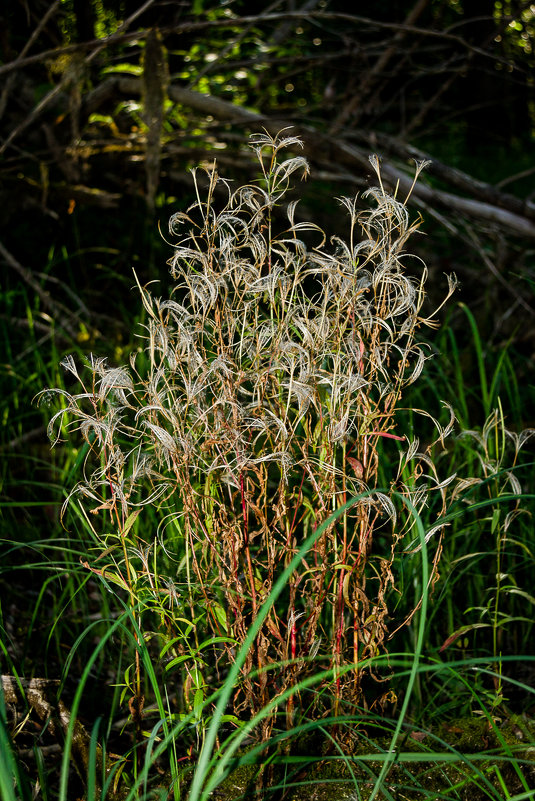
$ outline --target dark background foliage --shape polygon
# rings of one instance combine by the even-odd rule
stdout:
[[[431,270],[455,269],[467,286],[467,300],[478,308],[490,335],[496,335],[517,310],[532,319],[530,250],[535,236],[532,60],[535,18],[530,2],[426,0],[368,5],[331,2],[215,3],[81,3],[13,2],[3,11],[0,74],[2,243],[13,259],[1,254],[6,266],[6,290],[33,277],[48,295],[48,312],[61,302],[70,308],[55,319],[74,334],[80,320],[90,329],[99,329],[99,300],[120,286],[119,304],[133,264],[142,263],[145,278],[164,275],[165,246],[158,237],[156,222],[165,230],[169,215],[192,196],[187,167],[217,157],[221,174],[234,178],[250,178],[251,164],[245,147],[249,133],[266,125],[271,131],[290,124],[304,138],[313,178],[303,190],[306,212],[334,231],[339,215],[329,199],[334,194],[352,194],[372,181],[367,155],[376,151],[393,170],[384,174],[391,184],[411,173],[411,159],[427,156],[433,161],[412,204],[424,213]]]

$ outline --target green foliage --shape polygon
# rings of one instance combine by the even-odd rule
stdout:
[[[403,386],[403,372],[389,372],[386,354],[393,343],[418,366],[418,353],[427,353],[417,318],[396,341],[395,328],[403,314],[388,316],[376,298],[388,296],[388,280],[404,287],[401,269],[383,272],[369,320],[361,305],[353,310],[360,327],[352,326],[339,284],[329,314],[338,314],[332,342],[309,349],[322,382],[309,381],[308,435],[296,387],[302,372],[298,358],[283,360],[276,343],[289,341],[306,350],[302,318],[314,323],[327,282],[355,272],[378,281],[386,242],[396,255],[396,239],[408,237],[402,206],[377,189],[378,209],[363,216],[352,207],[353,249],[317,247],[315,227],[290,220],[284,230],[272,212],[282,202],[288,176],[297,162],[266,159],[267,140],[257,140],[267,183],[228,191],[228,205],[213,191],[217,175],[207,170],[208,194],[199,194],[194,207],[174,221],[187,227],[171,263],[178,277],[171,300],[159,300],[141,286],[145,350],[133,347],[132,368],[113,368],[92,356],[85,375],[68,356],[66,384],[56,368],[60,357],[53,339],[48,350],[38,341],[34,310],[28,302],[27,353],[18,360],[15,348],[5,363],[10,390],[3,400],[4,435],[19,459],[27,428],[50,416],[50,408],[30,409],[24,399],[45,383],[59,387],[60,408],[56,430],[63,440],[78,423],[86,434],[83,446],[62,445],[49,455],[31,447],[25,457],[35,480],[4,470],[3,535],[0,580],[4,598],[10,581],[21,620],[15,628],[10,604],[2,599],[0,625],[4,673],[24,678],[47,673],[62,679],[59,694],[70,714],[61,719],[49,705],[51,725],[37,739],[30,733],[29,720],[41,731],[34,706],[19,726],[7,707],[0,709],[0,786],[7,800],[29,798],[40,786],[43,798],[93,797],[102,799],[205,798],[246,776],[241,793],[289,794],[328,788],[360,798],[437,797],[524,798],[531,788],[533,730],[529,716],[518,725],[510,711],[529,706],[533,689],[514,672],[513,652],[530,668],[533,536],[528,515],[533,468],[519,449],[530,447],[530,431],[522,431],[531,389],[516,378],[513,346],[493,351],[465,306],[433,340],[438,354],[412,386]],[[357,588],[338,549],[364,511],[371,515],[381,486],[394,505],[402,537],[389,565],[399,592],[385,590],[385,639],[359,643],[359,693],[348,696],[356,672],[350,653],[351,611],[343,611],[347,652],[336,662],[337,598]],[[249,463],[282,445],[305,461],[306,445],[316,488],[313,492],[291,464],[283,494],[290,512],[264,511],[266,523],[296,536],[291,548],[276,557],[271,585],[263,587],[254,561],[263,559],[259,536],[249,542],[251,573],[243,533],[254,533],[256,467]],[[233,415],[216,416],[218,393],[226,391],[230,410],[245,402],[239,393],[265,378],[267,409],[287,423],[291,435],[283,441],[267,426],[242,439],[250,451],[235,487],[230,479],[241,467],[228,441]],[[317,630],[326,641],[316,655],[301,653],[299,605],[307,600],[292,589],[292,576],[309,576],[321,541],[333,565]],[[347,333],[360,335],[354,364],[368,384],[334,406],[333,353],[343,354],[348,377]],[[374,530],[374,543],[357,594],[379,588],[378,567],[393,542],[393,526],[386,516]],[[395,376],[405,408],[397,410],[395,435],[420,435],[420,447],[388,436],[394,429],[381,418],[385,375]],[[240,592],[244,626],[234,624],[237,599],[217,550],[226,526],[239,545],[241,572],[229,572]],[[438,425],[427,416],[449,399],[458,422],[458,433],[432,445]],[[256,700],[249,716],[233,705],[244,697],[244,686],[261,687],[263,680],[280,691]],[[274,506],[284,473],[277,461],[267,464],[262,485]],[[330,441],[333,420],[347,411],[356,421],[345,446]],[[85,474],[71,499],[62,532],[52,511],[68,493],[85,463]],[[247,227],[264,259],[244,289],[228,265],[254,270],[254,248]],[[194,354],[191,340],[203,358],[194,389],[184,380]],[[145,450],[152,462],[136,488],[131,468]],[[63,749],[61,762],[46,753],[53,727]],[[262,632],[275,641],[262,663],[255,661]],[[400,708],[376,685],[370,675],[387,677]],[[472,729],[460,738],[453,718],[470,714]],[[276,262],[304,277],[286,286]],[[336,494],[322,472],[326,463],[345,492]],[[232,386],[213,364],[222,358],[233,373]],[[290,622],[296,622],[296,662],[287,661],[292,645]],[[47,522],[39,523],[33,512],[50,500]],[[449,429],[452,413],[445,408],[438,432]],[[375,241],[370,218],[385,221]],[[268,322],[273,326],[268,344],[259,335]],[[364,224],[369,245],[360,246],[359,226]],[[193,448],[178,452],[179,433]],[[399,492],[416,503],[405,511]],[[358,450],[374,434],[374,450]],[[331,763],[330,777],[321,774],[320,763]],[[79,376],[85,384],[81,392],[70,384]],[[244,530],[243,500],[251,506]],[[22,595],[24,580],[37,591]],[[181,419],[170,417],[180,400]],[[199,414],[219,440],[198,423]],[[244,351],[243,340],[262,348]],[[278,276],[271,286],[267,264]]]
[[[191,427],[196,395],[177,426],[204,449],[189,478],[166,463],[165,435],[176,431],[165,414],[185,389],[181,374],[156,386],[158,411],[140,412],[152,363],[132,331],[160,343],[157,368],[168,369],[162,343],[167,332],[176,346],[177,329],[159,294],[183,306],[200,274],[201,254],[226,255],[209,224],[232,212],[254,214],[245,201],[225,209],[235,189],[198,170],[198,194],[183,178],[185,166],[217,162],[239,180],[254,170],[245,148],[241,106],[260,112],[269,131],[281,116],[306,133],[307,154],[321,180],[307,190],[292,223],[283,199],[256,183],[248,189],[264,215],[254,232],[277,261],[318,247],[317,232],[298,229],[302,214],[345,240],[348,226],[330,198],[370,184],[371,169],[351,156],[378,147],[402,170],[415,142],[447,164],[427,179],[432,187],[494,204],[498,215],[521,199],[528,218],[533,178],[533,14],[527,3],[489,2],[484,14],[457,0],[371,4],[364,17],[334,0],[288,15],[289,4],[228,3],[128,4],[120,0],[49,3],[7,3],[1,37],[2,244],[0,396],[0,665],[0,796],[7,801],[107,800],[220,797],[307,799],[530,799],[535,785],[533,754],[533,471],[532,246],[503,227],[429,203],[421,254],[430,268],[432,293],[444,269],[461,277],[463,300],[428,343],[418,321],[413,345],[430,358],[417,382],[402,388],[393,429],[377,416],[385,399],[378,376],[370,375],[367,410],[358,391],[340,407],[359,420],[348,443],[331,443],[329,426],[337,416],[330,384],[311,386],[309,431],[298,417],[299,347],[270,374],[262,354],[234,361],[227,401],[268,375],[269,412],[290,426],[289,445],[302,450],[288,471],[288,491],[274,510],[281,472],[276,461],[244,466],[242,487],[227,435],[241,434],[253,460],[281,445],[275,430],[232,426],[223,413],[214,444],[201,424]],[[99,462],[98,437],[118,407],[101,396],[120,390],[121,376],[102,361],[87,394],[99,397],[100,423],[80,446],[62,426],[62,446],[49,453],[45,432],[51,408],[29,403],[44,386],[57,386],[64,415],[77,389],[58,364],[81,364],[90,349],[120,365],[133,353],[138,407],[126,409],[116,444],[128,454],[129,434],[139,433],[155,470],[117,501],[109,451]],[[169,246],[157,238],[146,200],[160,220],[196,201],[184,233],[196,255],[182,259],[182,288],[162,273]],[[377,514],[371,553],[358,583],[341,557],[364,505],[369,520],[381,488],[394,505],[398,520]],[[215,402],[226,381],[213,362],[224,355],[211,324],[219,303],[207,310],[191,304],[203,333],[188,330],[210,370],[203,396]],[[278,551],[267,587],[254,563],[267,536],[253,528],[260,476],[266,487],[262,515],[276,545],[283,529],[295,537],[287,553]],[[322,248],[324,273],[306,276],[299,299],[310,310],[328,271],[346,278],[351,261],[329,243]],[[327,545],[316,656],[302,645],[314,604],[303,590],[317,578],[318,542]],[[258,324],[282,322],[283,283],[271,290],[263,268],[252,278],[268,285],[258,296]],[[228,578],[219,531],[242,548],[246,500],[251,573],[243,547],[234,588]],[[385,557],[396,588],[387,586],[379,616],[348,606],[364,590],[379,600]],[[150,72],[143,55],[150,35],[161,41],[168,68]],[[339,301],[339,376],[345,377],[344,333],[354,330]],[[353,698],[343,692],[356,676],[350,647],[356,621],[359,687]],[[147,309],[132,310],[132,265],[140,279]],[[266,681],[251,713],[233,704]],[[317,492],[300,479],[305,445]],[[378,266],[374,248],[358,253],[363,270]],[[287,324],[287,340],[305,348],[303,330]],[[198,414],[217,429],[216,407],[206,402]],[[371,494],[348,509],[342,501],[368,486]],[[419,516],[404,509],[396,490],[417,501]],[[452,417],[457,423],[442,444],[430,413],[448,431]],[[168,481],[169,497],[139,506]],[[238,255],[252,264],[251,252],[235,231]],[[457,183],[455,166],[484,183]],[[362,441],[374,437],[365,477]],[[361,200],[349,210],[359,238]],[[324,378],[336,362],[330,355],[318,368]],[[60,524],[60,510],[77,481],[77,489]],[[377,196],[383,211],[396,182]],[[389,341],[387,328],[378,323],[379,348]],[[300,585],[282,579],[293,563]],[[81,486],[96,471],[90,500]],[[221,480],[230,464],[239,485]],[[241,314],[242,330],[252,334],[251,318]],[[215,549],[203,551],[202,527]],[[271,641],[259,665],[263,635]],[[397,369],[392,349],[386,374]],[[160,289],[144,285],[159,276]],[[193,91],[193,106],[180,91]],[[197,505],[186,506],[191,488]]]
[[[280,160],[281,149],[302,144],[296,137],[256,135],[252,143],[263,175],[260,185],[231,189],[211,168],[205,201],[196,178],[197,202],[186,212],[173,215],[169,230],[180,239],[170,266],[176,282],[171,299],[158,300],[139,287],[148,322],[144,370],[133,356],[130,367],[109,368],[103,360],[91,356],[89,378],[83,378],[71,356],[62,363],[80,385],[76,393],[58,390],[63,405],[48,425],[53,441],[78,428],[88,445],[84,479],[69,495],[77,498],[98,555],[83,566],[128,594],[132,612],[160,617],[159,631],[182,647],[170,664],[183,672],[185,703],[197,710],[203,702],[206,684],[205,649],[213,649],[217,664],[233,663],[235,646],[244,642],[265,598],[271,595],[279,574],[303,539],[348,497],[365,491],[362,500],[315,542],[314,553],[291,578],[284,600],[262,625],[241,673],[241,684],[234,697],[234,714],[265,709],[269,698],[281,696],[313,667],[316,655],[335,672],[334,706],[361,700],[364,669],[354,667],[353,675],[338,673],[344,665],[359,665],[384,648],[397,553],[411,540],[412,523],[396,505],[397,489],[419,511],[435,485],[439,497],[448,481],[419,481],[424,465],[432,470],[431,444],[424,454],[411,442],[385,492],[377,487],[378,442],[406,438],[393,433],[400,397],[421,372],[426,355],[416,342],[426,276],[412,278],[406,273],[402,249],[413,231],[405,205],[384,192],[377,161],[372,158],[381,186],[368,192],[378,208],[358,214],[354,200],[342,198],[351,225],[347,243],[336,237],[334,253],[324,248],[326,237],[316,224],[295,222],[296,202],[288,204],[286,229],[277,234],[272,209],[284,202],[292,174],[308,170],[302,156]],[[162,505],[166,542],[140,539],[138,521],[142,508]],[[185,564],[185,587],[162,570],[172,549]],[[128,688],[141,705],[141,681],[137,662]],[[84,500],[91,504],[90,514],[108,513],[112,529],[92,523]],[[228,201],[219,212],[215,192],[218,182],[228,191]],[[289,726],[298,712],[290,695],[286,714]],[[274,721],[265,719],[261,737],[266,738]],[[265,672],[276,662],[287,663],[289,668]],[[316,236],[318,245],[307,249],[306,235]],[[443,441],[452,423],[438,433]]]

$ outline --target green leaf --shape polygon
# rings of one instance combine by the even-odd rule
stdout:
[[[193,706],[195,718],[198,720],[201,720],[203,711],[204,697],[204,692],[202,688],[198,688],[195,693]]]

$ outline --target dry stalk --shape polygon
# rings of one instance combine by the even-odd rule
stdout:
[[[326,237],[316,224],[296,221],[296,202],[287,203],[287,227],[278,231],[273,210],[284,203],[293,174],[307,174],[307,162],[299,155],[281,161],[280,150],[302,146],[295,137],[262,133],[251,138],[263,174],[260,182],[234,189],[217,175],[216,165],[206,170],[208,185],[203,200],[198,172],[193,171],[198,200],[186,211],[173,215],[169,231],[178,239],[170,265],[176,285],[170,298],[160,299],[139,285],[146,316],[146,370],[134,356],[129,367],[112,368],[91,356],[91,385],[85,388],[71,357],[63,364],[83,385],[77,396],[63,391],[64,407],[51,419],[50,434],[56,441],[62,428],[79,428],[99,461],[96,469],[73,491],[118,517],[123,533],[136,505],[172,503],[174,520],[185,542],[191,608],[194,583],[211,633],[224,639],[217,659],[232,659],[277,578],[305,538],[352,495],[369,492],[320,536],[290,581],[284,601],[272,609],[245,664],[234,701],[236,714],[254,713],[319,666],[332,668],[328,705],[337,713],[343,701],[364,703],[360,662],[383,651],[391,629],[388,600],[395,587],[394,562],[411,537],[411,520],[393,500],[399,491],[421,510],[432,491],[443,497],[448,483],[439,480],[430,455],[396,429],[397,413],[405,388],[418,378],[428,355],[416,337],[420,326],[434,322],[421,316],[427,269],[417,263],[418,278],[407,273],[407,241],[420,224],[410,222],[406,204],[384,192],[377,157],[370,158],[379,185],[365,193],[373,208],[358,212],[356,199],[339,199],[350,223],[347,240]],[[405,442],[398,472],[385,490],[376,487],[382,447],[396,451],[396,441]],[[122,581],[133,595],[149,569],[129,572],[125,537]],[[287,724],[291,726],[299,700],[297,694],[286,706]],[[228,198],[221,211],[216,208],[215,187],[224,188]],[[433,567],[436,574],[441,540],[437,533]],[[320,691],[314,702],[321,713],[327,705]],[[266,718],[262,736],[267,737],[274,720]],[[448,298],[456,283],[449,279]]]

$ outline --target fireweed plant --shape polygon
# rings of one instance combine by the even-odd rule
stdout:
[[[84,378],[71,356],[62,362],[81,387],[76,393],[58,390],[63,406],[51,419],[48,432],[54,444],[74,428],[81,432],[87,452],[83,479],[70,493],[68,501],[77,500],[97,552],[84,563],[87,569],[125,590],[140,632],[163,638],[159,655],[168,675],[179,674],[182,710],[202,709],[207,686],[233,659],[274,584],[306,538],[352,497],[362,497],[322,531],[259,629],[233,694],[234,716],[253,715],[283,693],[287,727],[306,706],[306,714],[340,713],[343,702],[365,704],[362,662],[386,651],[387,637],[411,619],[391,621],[388,598],[396,591],[395,560],[413,542],[412,520],[395,498],[403,494],[419,512],[434,494],[437,528],[429,531],[432,582],[437,576],[448,480],[439,480],[429,446],[423,451],[395,427],[404,389],[418,378],[428,354],[418,341],[418,328],[436,324],[421,314],[427,269],[404,250],[419,223],[410,223],[406,202],[384,191],[377,157],[370,157],[379,185],[365,192],[373,207],[359,212],[356,199],[339,199],[348,217],[348,239],[328,238],[315,223],[295,221],[297,201],[286,202],[292,175],[309,173],[303,156],[281,159],[281,150],[302,146],[296,137],[261,133],[250,138],[262,175],[259,182],[234,189],[209,167],[206,195],[202,200],[198,170],[193,171],[197,201],[170,219],[170,234],[178,240],[169,266],[176,283],[169,298],[159,299],[138,283],[145,314],[144,347],[132,356],[129,367],[109,367],[104,360],[90,355]],[[143,692],[139,660],[125,680],[133,721],[141,728]],[[309,698],[286,692],[316,670],[328,670],[329,680]],[[382,448],[399,454],[399,465],[387,489],[376,486]],[[149,542],[140,538],[138,516],[147,505],[160,510],[160,526]],[[274,207],[285,207],[288,223],[280,230],[275,221]],[[275,715],[263,717],[261,738],[269,737]],[[437,425],[437,443],[452,430],[453,416],[445,429]],[[173,575],[163,575],[159,566],[174,558]],[[455,278],[448,278],[447,298],[454,292]],[[418,277],[405,271],[412,258]],[[379,702],[390,696],[382,685]]]

